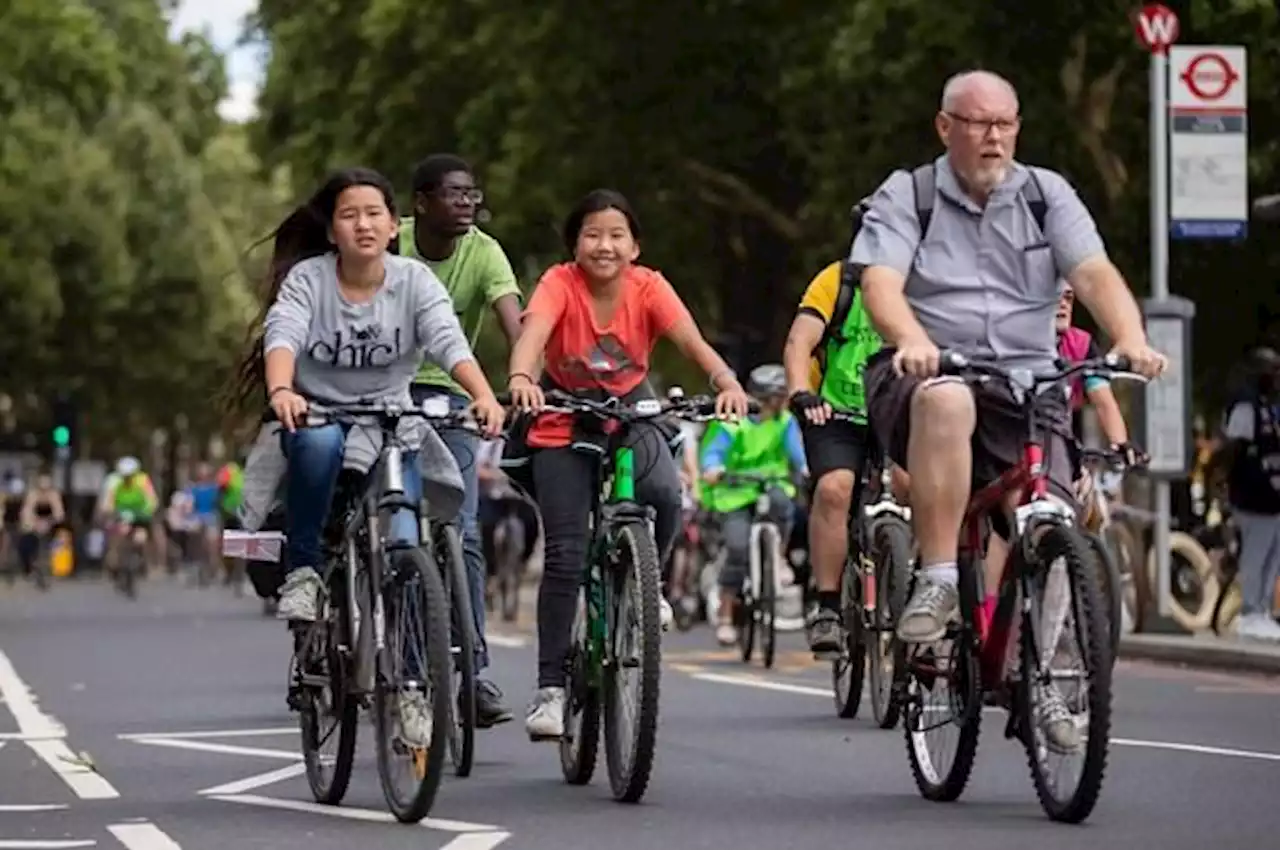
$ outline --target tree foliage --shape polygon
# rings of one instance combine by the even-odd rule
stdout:
[[[186,35],[176,42],[169,37],[169,4],[150,0],[10,0],[0,30],[0,216],[0,297],[6,321],[0,340],[0,391],[17,401],[25,427],[39,428],[53,393],[71,392],[94,446],[110,451],[113,441],[136,447],[155,427],[169,426],[180,412],[207,433],[215,423],[212,398],[229,369],[255,306],[244,273],[243,249],[279,216],[280,186],[263,181],[240,128],[226,126],[216,111],[227,85],[222,58],[204,36]]]
[[[254,141],[265,161],[287,163],[306,184],[334,165],[358,161],[383,169],[403,184],[413,161],[431,150],[454,149],[477,161],[493,204],[493,227],[520,270],[559,258],[557,222],[578,194],[599,184],[615,186],[631,196],[645,223],[644,256],[669,273],[707,327],[752,346],[742,366],[776,355],[803,282],[846,247],[848,208],[893,169],[925,161],[939,152],[931,126],[943,80],[954,71],[981,66],[1005,73],[1019,88],[1024,118],[1019,158],[1065,172],[1092,208],[1118,263],[1140,293],[1147,288],[1148,178],[1147,57],[1133,37],[1133,3],[1116,0],[1030,5],[1012,0],[812,0],[801,7],[778,0],[610,0],[589,4],[503,0],[262,0],[255,31],[272,55]],[[1171,288],[1198,301],[1196,352],[1203,384],[1239,354],[1241,346],[1269,329],[1279,301],[1271,279],[1276,261],[1261,231],[1242,245],[1174,245]],[[1253,185],[1272,188],[1278,180],[1276,73],[1280,36],[1275,5],[1267,0],[1175,2],[1185,43],[1239,43],[1249,46]]]

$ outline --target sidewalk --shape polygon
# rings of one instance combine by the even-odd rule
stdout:
[[[1189,635],[1185,634],[1130,634],[1121,638],[1120,657],[1180,664],[1205,669],[1228,670],[1280,675],[1280,643],[1268,643],[1239,640],[1233,637],[1218,637],[1212,634]]]

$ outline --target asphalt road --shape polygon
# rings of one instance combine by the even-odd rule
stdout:
[[[1035,801],[1022,750],[1001,737],[1002,718],[990,717],[971,784],[958,804],[932,804],[919,798],[911,781],[901,731],[879,732],[867,719],[839,720],[829,697],[829,671],[801,652],[799,635],[787,635],[777,669],[748,668],[712,646],[707,630],[668,636],[658,757],[648,796],[637,807],[612,802],[601,767],[593,784],[582,789],[562,783],[554,745],[529,743],[518,721],[480,734],[476,771],[466,781],[447,776],[431,819],[417,828],[389,823],[377,782],[367,722],[350,794],[341,808],[314,806],[298,767],[295,721],[283,699],[289,643],[281,624],[261,618],[253,602],[153,579],[131,603],[95,581],[62,583],[45,596],[26,586],[0,592],[0,848],[126,847],[130,850],[347,850],[359,846],[391,850],[552,850],[589,846],[610,850],[870,847],[886,850],[993,848],[1262,848],[1280,843],[1280,680],[1120,663],[1112,755],[1102,801],[1086,826],[1070,827],[1047,822]],[[493,676],[521,709],[535,683],[530,636],[515,628],[495,639]],[[96,769],[81,766],[86,752]]]

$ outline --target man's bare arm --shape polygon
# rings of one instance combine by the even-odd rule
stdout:
[[[1134,344],[1145,344],[1146,336],[1139,308],[1128,286],[1114,264],[1104,255],[1096,255],[1078,264],[1068,278],[1077,296],[1110,339],[1118,346]]]

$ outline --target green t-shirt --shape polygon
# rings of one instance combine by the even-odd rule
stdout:
[[[463,331],[474,352],[486,312],[501,298],[508,295],[522,296],[514,272],[498,241],[475,226],[457,240],[454,253],[444,260],[434,261],[423,258],[415,247],[413,218],[403,218],[400,224],[400,255],[418,259],[430,267],[449,293]],[[452,378],[436,365],[424,362],[414,379],[415,383],[437,386],[462,395],[467,394]]]

